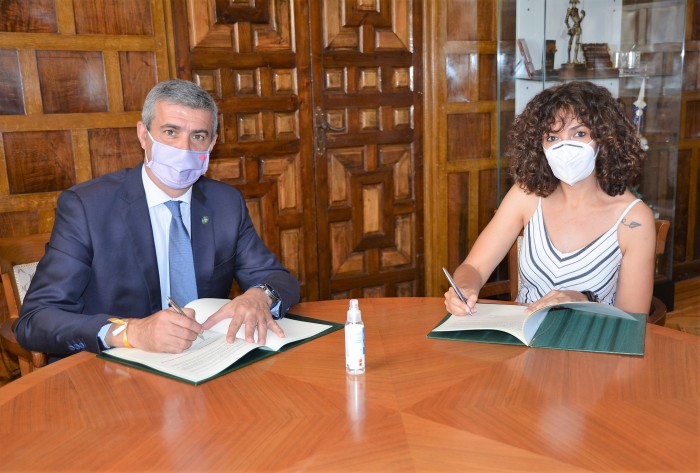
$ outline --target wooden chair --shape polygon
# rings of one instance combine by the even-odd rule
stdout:
[[[670,227],[670,221],[661,219],[655,220],[656,228],[656,240],[655,253],[657,258],[665,253],[666,240]],[[660,299],[654,296],[653,295],[648,321],[651,323],[664,326],[666,318],[667,308],[664,302]]]
[[[520,235],[509,251],[507,257],[508,271],[509,279],[488,283],[484,285],[479,295],[480,298],[489,298],[507,293],[512,301],[517,297],[519,286],[518,256],[519,246],[523,237]],[[665,304],[658,297],[652,297],[652,301],[650,309],[648,322],[664,326],[667,309]],[[655,252],[657,256],[664,254],[665,250],[666,240],[671,223],[667,220],[656,220],[656,241]]]
[[[13,327],[19,316],[19,312],[22,302],[30,281],[34,274],[38,262],[45,252],[45,245],[49,241],[50,233],[45,233],[21,237],[5,238],[0,238],[0,275],[2,283],[4,297],[8,310],[8,319],[3,321],[0,327],[0,343],[5,351],[17,357],[21,375],[25,375],[35,369],[46,365],[47,361],[46,355],[42,353],[29,351],[21,347],[14,336]]]

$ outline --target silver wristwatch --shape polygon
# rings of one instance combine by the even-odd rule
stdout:
[[[269,285],[265,283],[260,283],[253,286],[262,289],[265,293],[271,300],[271,307],[275,305],[280,298],[276,291]]]

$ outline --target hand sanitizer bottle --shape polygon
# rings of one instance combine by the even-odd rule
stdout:
[[[347,319],[345,327],[345,340],[346,370],[348,374],[361,374],[365,372],[365,355],[364,332],[364,325],[362,321],[357,299],[351,299],[347,313]]]

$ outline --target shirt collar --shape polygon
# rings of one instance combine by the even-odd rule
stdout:
[[[174,199],[168,195],[153,182],[147,173],[144,165],[142,168],[142,180],[146,196],[148,208],[152,208],[171,200],[178,200],[190,205],[192,193],[192,186],[182,195]]]

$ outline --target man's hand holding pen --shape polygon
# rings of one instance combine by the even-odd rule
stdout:
[[[174,301],[172,297],[168,296],[167,299],[169,304],[171,308],[177,312],[179,314],[183,316],[188,317],[188,315],[184,312],[184,308],[183,308],[178,304]],[[201,332],[197,334],[200,339],[204,339],[204,338]]]
[[[147,351],[165,353],[179,353],[190,347],[202,330],[202,326],[195,321],[194,310],[186,308],[183,309],[184,316],[171,309],[162,310],[144,318],[125,319],[128,323],[128,341],[131,346]],[[117,347],[122,346],[122,340],[121,335],[117,336],[112,335],[113,328],[107,331],[106,344]]]

